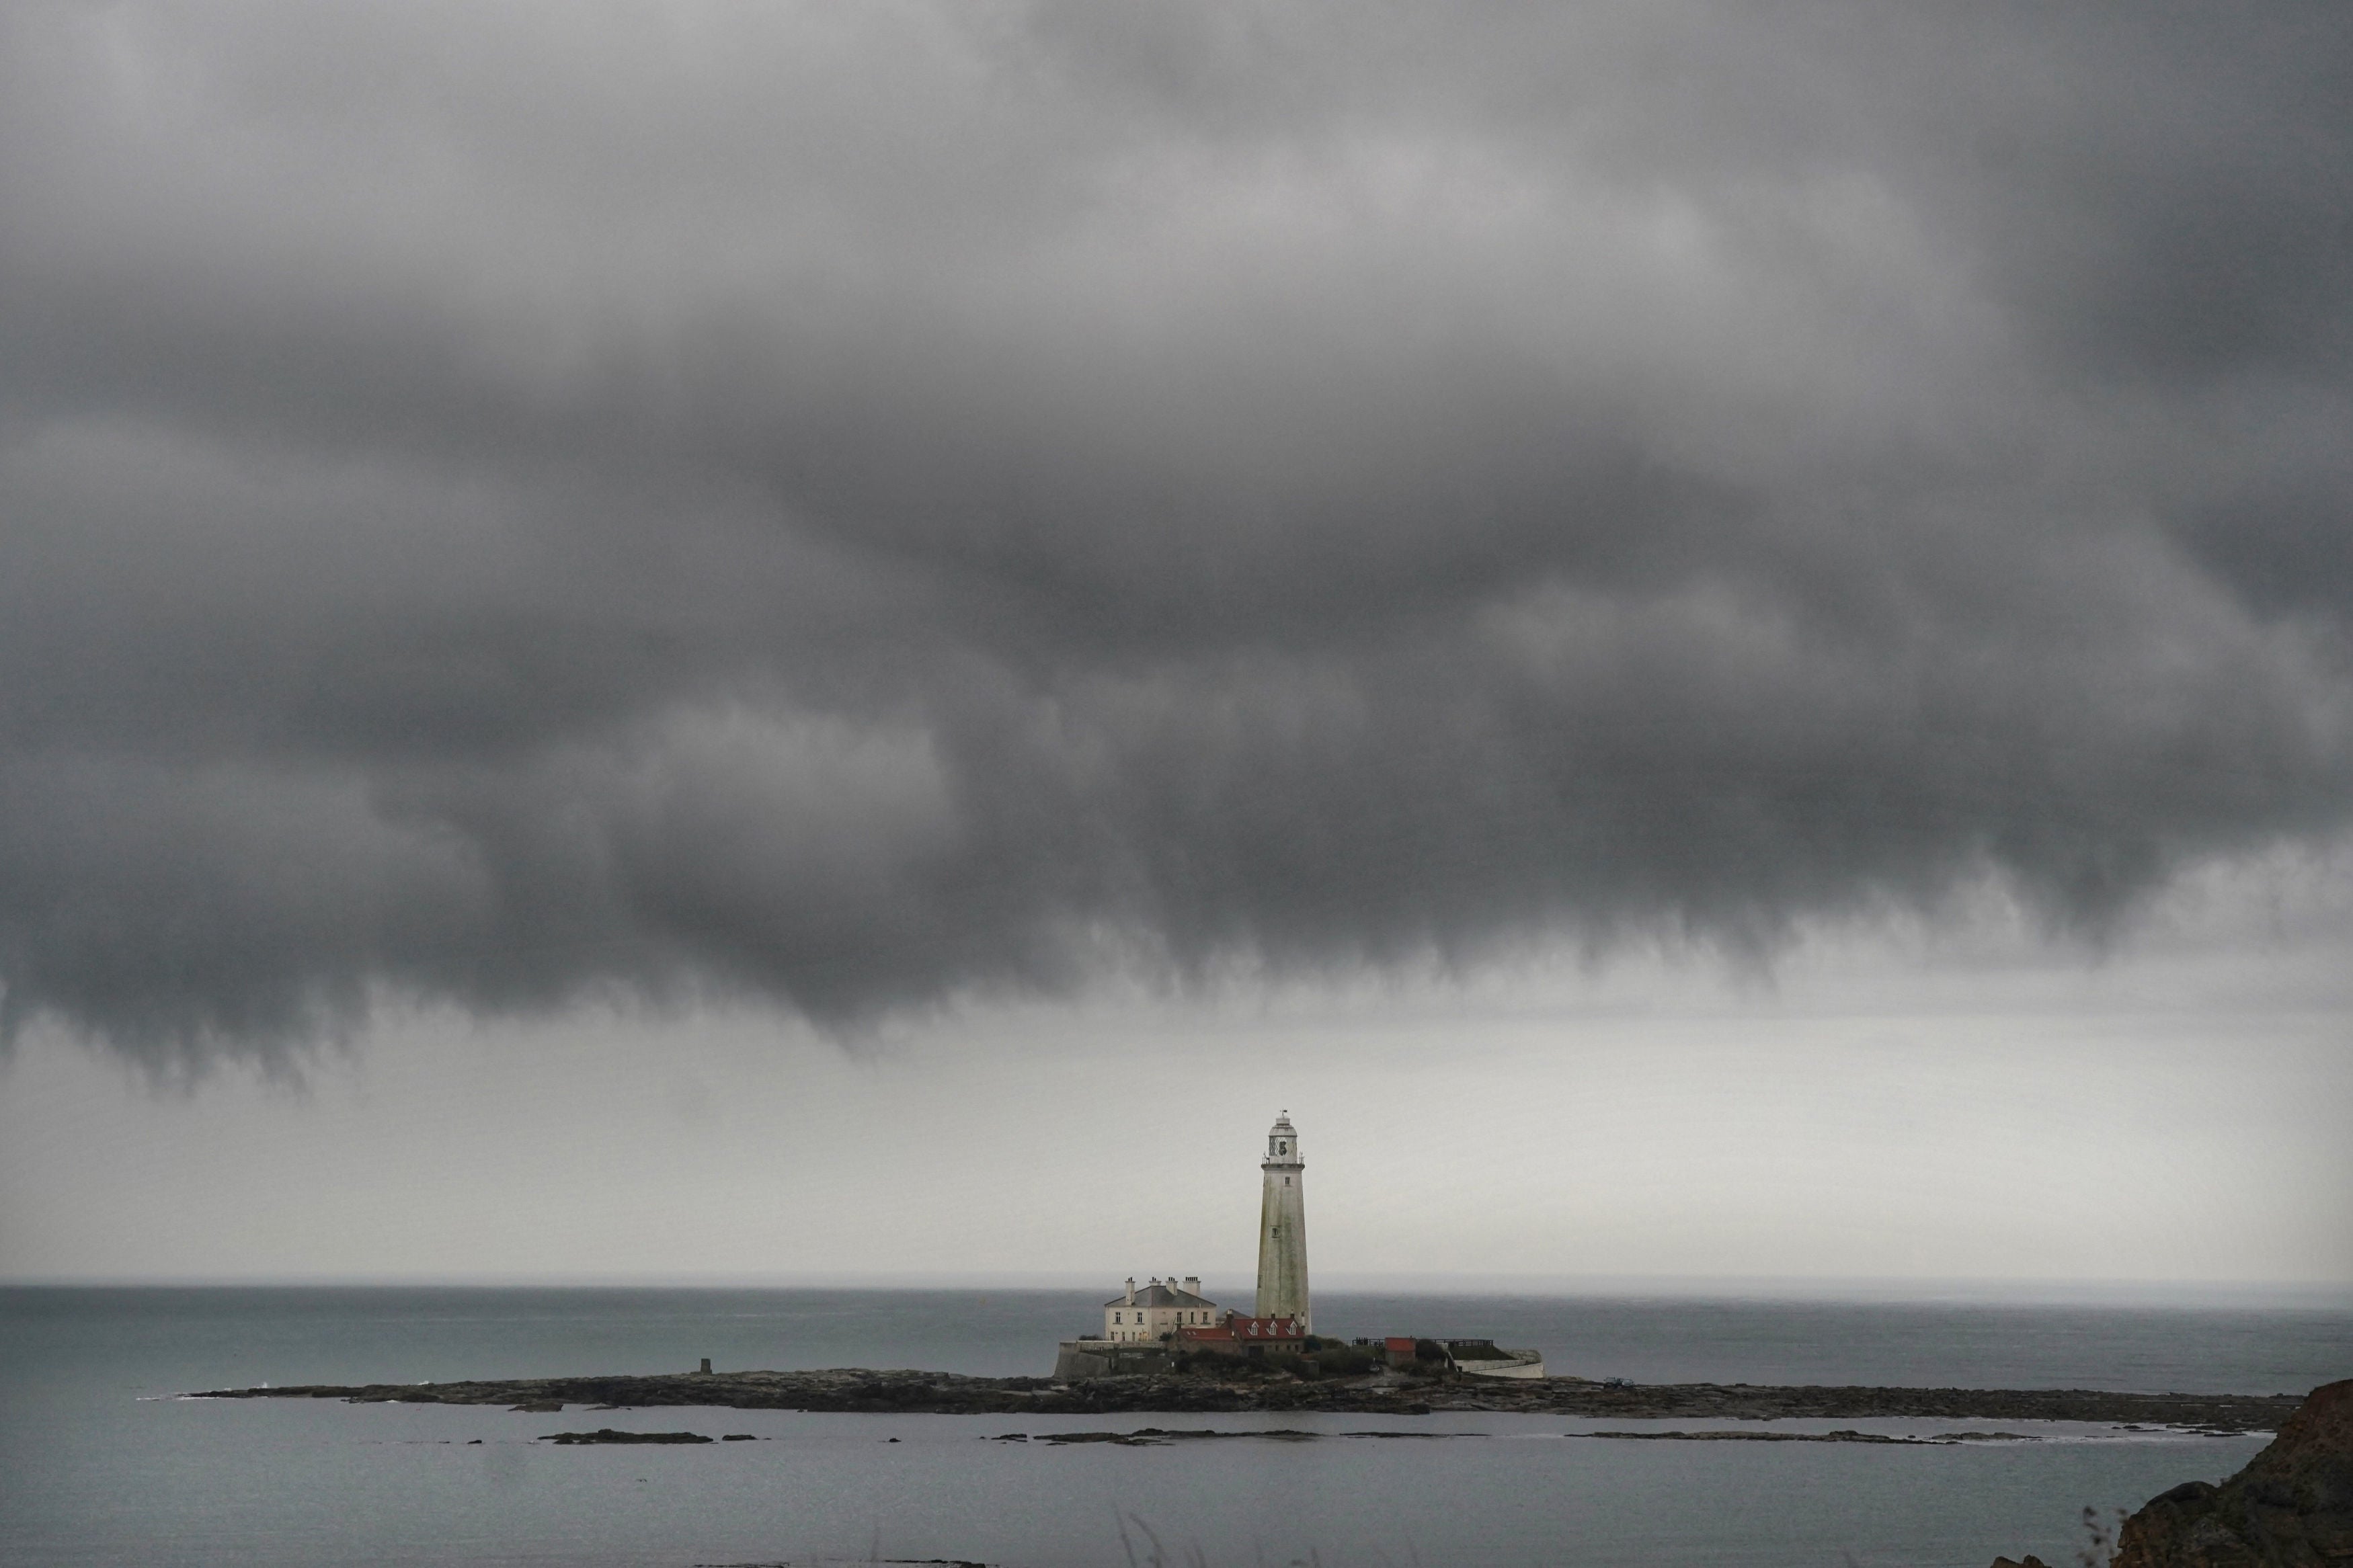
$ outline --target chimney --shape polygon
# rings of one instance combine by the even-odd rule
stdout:
[[[1200,1295],[1200,1281],[1198,1277],[1188,1276],[1184,1279],[1184,1289],[1187,1293],[1197,1296]]]
[[[1125,1304],[1131,1306],[1134,1304],[1136,1291],[1135,1287],[1135,1282],[1133,1277],[1128,1277],[1125,1281]]]

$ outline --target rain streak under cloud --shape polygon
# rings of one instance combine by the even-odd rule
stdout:
[[[382,995],[524,1013],[592,997],[761,996],[837,1029],[967,994],[1075,992],[1097,973],[1330,973],[1666,934],[1754,957],[1810,919],[1924,910],[1990,879],[2067,929],[2103,931],[2188,867],[2327,847],[2353,815],[2353,21],[2343,9],[1643,4],[386,7],[20,5],[0,30],[0,1026],[47,1020],[163,1068],[288,1050],[357,1023]]]

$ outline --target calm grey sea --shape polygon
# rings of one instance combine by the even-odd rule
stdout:
[[[1094,1293],[1039,1291],[0,1289],[0,1563],[56,1564],[677,1564],[958,1558],[1036,1568],[1149,1560],[1209,1563],[1913,1564],[1982,1568],[1998,1552],[2073,1561],[2082,1507],[2133,1506],[2179,1480],[2227,1475],[2263,1442],[2052,1426],[2034,1443],[1937,1447],[1611,1442],[1566,1436],[1581,1425],[1555,1418],[1198,1418],[1180,1424],[1318,1429],[1314,1443],[1256,1439],[1146,1448],[999,1444],[1007,1430],[1132,1429],[1153,1417],[1044,1421],[692,1410],[531,1415],[500,1410],[172,1399],[193,1388],[269,1383],[403,1381],[721,1366],[911,1366],[983,1373],[1045,1371],[1054,1341],[1093,1319]],[[2276,1393],[2353,1374],[2353,1314],[2332,1310],[2213,1310],[1621,1300],[1318,1295],[1319,1327],[1330,1332],[1481,1333],[1544,1349],[1555,1370],[1651,1382],[1856,1383]],[[604,1424],[769,1438],[686,1448],[553,1448],[533,1440],[545,1431]],[[1377,1428],[1481,1434],[1441,1441],[1382,1441],[1344,1435]],[[1947,1424],[1881,1422],[1867,1429],[1929,1434]]]

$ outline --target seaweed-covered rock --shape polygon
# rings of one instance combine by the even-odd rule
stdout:
[[[1031,1377],[987,1378],[942,1373],[854,1369],[602,1375],[429,1384],[303,1385],[213,1390],[199,1398],[332,1398],[362,1403],[495,1405],[548,1412],[575,1405],[598,1410],[684,1407],[1056,1416],[1124,1413],[1213,1414],[1244,1411],[1426,1415],[1437,1410],[1550,1414],[1584,1418],[1746,1420],[1894,1418],[1980,1421],[2049,1420],[2130,1423],[2218,1430],[2274,1430],[2302,1403],[2292,1397],[2156,1394],[2079,1390],[2004,1390],[1688,1384],[1612,1387],[1574,1379],[1422,1381],[1381,1374],[1302,1380],[1219,1367],[1208,1375],[1114,1375],[1060,1384]]]

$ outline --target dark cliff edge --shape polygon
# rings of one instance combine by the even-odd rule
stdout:
[[[413,1384],[311,1385],[206,1391],[193,1398],[332,1398],[358,1403],[396,1402],[493,1405],[649,1407],[694,1406],[860,1413],[1060,1415],[1314,1411],[1400,1415],[1461,1411],[1546,1414],[1575,1417],[1744,1419],[1867,1418],[2060,1420],[2174,1426],[2230,1433],[2274,1430],[2300,1405],[2295,1396],[2206,1395],[2086,1391],[1686,1384],[1611,1387],[1576,1379],[1425,1381],[1372,1378],[1224,1380],[1195,1375],[1109,1377],[1063,1384],[1035,1377],[987,1378],[923,1372],[839,1370],[622,1375]]]
[[[2158,1496],[2123,1523],[2110,1568],[2343,1568],[2353,1562],[2353,1379],[2317,1387],[2278,1428],[2276,1438],[2241,1470],[2219,1485],[2193,1480]],[[2022,1564],[1998,1558],[1993,1568],[2043,1568],[2031,1556]]]

